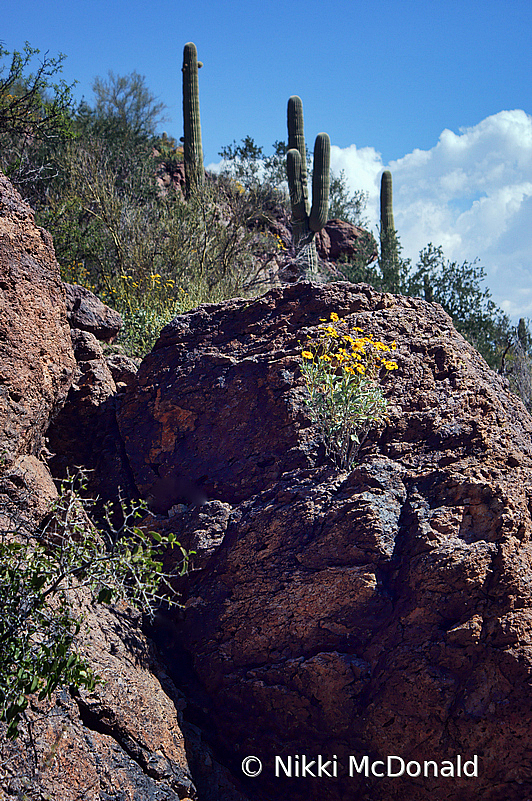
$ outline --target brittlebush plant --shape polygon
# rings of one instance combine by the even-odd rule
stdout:
[[[332,312],[329,321],[323,320],[316,341],[307,343],[302,352],[302,372],[305,379],[309,395],[307,405],[312,421],[317,423],[329,457],[342,469],[350,469],[371,427],[386,420],[387,402],[383,394],[381,382],[392,371],[398,368],[397,362],[390,358],[390,353],[396,350],[396,341],[388,345],[365,335],[361,328],[354,328],[352,333],[345,324],[340,322],[337,314]]]

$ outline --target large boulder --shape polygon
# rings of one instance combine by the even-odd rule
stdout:
[[[50,234],[35,225],[33,211],[21,198],[4,175],[0,173],[0,456],[5,462],[12,463],[17,457],[28,454],[39,455],[43,444],[43,437],[50,420],[64,402],[71,383],[75,364],[66,313],[64,292]]]
[[[302,283],[273,290],[255,301],[234,300],[183,314],[166,327],[125,397],[119,421],[139,491],[147,495],[160,488],[159,503],[166,529],[202,544],[204,556],[190,579],[185,619],[173,622],[174,646],[167,637],[167,653],[219,752],[239,780],[243,758],[254,755],[263,762],[262,774],[246,781],[250,798],[403,800],[522,800],[532,794],[532,519],[532,420],[519,399],[457,332],[440,305],[376,292],[366,285]],[[396,339],[399,368],[387,384],[389,422],[370,432],[354,469],[347,474],[329,464],[305,409],[299,345],[333,312],[344,322],[388,343]],[[337,777],[312,779],[317,761],[302,779],[303,757],[337,763]],[[275,757],[293,772],[275,777]],[[190,654],[193,673],[185,673],[182,647]],[[390,769],[401,776],[386,776],[387,757],[394,757]]]
[[[72,694],[64,688],[42,702],[32,695],[17,742],[5,738],[5,723],[0,723],[0,800],[54,798],[64,801],[112,798],[156,798],[171,801],[195,797],[177,706],[183,703],[141,631],[139,615],[133,616],[127,606],[119,609],[93,605],[82,591],[70,596],[74,614],[85,621],[76,644],[105,684],[98,684],[93,693]],[[72,335],[78,363],[76,368],[63,289],[50,235],[35,225],[33,213],[4,176],[0,174],[0,537],[3,543],[14,535],[39,538],[41,524],[51,513],[50,505],[59,494],[44,459],[45,443],[51,420],[58,414],[75,376],[75,390],[85,414],[77,419],[78,442],[85,446],[95,430],[83,429],[84,423],[91,422],[90,408],[107,401],[116,387],[94,335],[80,331]],[[81,458],[87,453],[80,448],[76,457]]]
[[[124,323],[120,314],[105,304],[93,293],[85,287],[75,284],[64,283],[68,321],[71,328],[89,332],[99,340],[111,342],[115,339]]]
[[[334,219],[327,221],[325,226],[316,236],[316,244],[318,253],[321,258],[327,261],[337,262],[344,258],[348,260],[360,259],[365,265],[377,260],[378,254],[377,244],[371,232],[342,220]]]

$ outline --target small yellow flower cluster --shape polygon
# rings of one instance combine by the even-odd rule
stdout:
[[[288,250],[282,239],[278,234],[274,234],[274,236],[278,250],[284,251]]]
[[[370,375],[374,378],[376,370],[383,368],[388,371],[398,369],[397,363],[391,359],[377,354],[396,350],[396,344],[394,340],[390,346],[366,336],[354,338],[348,333],[341,329],[346,327],[339,323],[339,315],[332,311],[329,322],[323,318],[319,321],[326,324],[320,327],[318,341],[314,345],[314,351],[308,349],[302,352],[302,358],[309,360],[319,360],[323,362],[328,362],[335,368],[341,367],[345,372],[351,375]],[[360,334],[364,333],[362,329],[355,327],[353,331]]]
[[[127,283],[133,288],[139,288],[140,286],[139,282],[135,280],[133,276],[125,274],[122,274],[121,277],[123,281]]]
[[[65,266],[61,265],[61,274],[63,279],[68,283],[73,283],[78,284],[94,292],[98,291],[96,286],[90,281],[90,276],[84,261],[73,261]]]
[[[176,281],[170,278],[164,279],[160,273],[151,273],[145,278],[141,278],[135,279],[131,274],[123,273],[120,277],[126,288],[141,289],[144,293],[149,293],[153,291],[165,290],[169,290],[173,293],[176,287]],[[181,288],[180,292],[185,292]]]
[[[325,444],[327,452],[342,469],[350,468],[371,426],[385,421],[387,404],[379,382],[381,369],[387,372],[398,368],[397,362],[384,355],[397,349],[395,340],[390,346],[365,335],[361,328],[353,328],[353,337],[347,326],[339,320],[338,314],[332,312],[329,321],[321,318],[317,340],[308,343],[301,353],[302,361],[301,370],[306,382],[308,394],[306,402],[310,417],[317,425]]]

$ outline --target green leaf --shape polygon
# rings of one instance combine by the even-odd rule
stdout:
[[[113,595],[113,589],[106,587],[102,587],[99,592],[97,598],[98,603],[104,603],[108,604],[111,602]]]

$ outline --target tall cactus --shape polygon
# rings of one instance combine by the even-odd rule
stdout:
[[[327,133],[319,133],[315,140],[312,194],[312,208],[309,203],[302,101],[298,96],[291,96],[288,102],[288,136],[287,173],[292,211],[293,239],[297,258],[302,258],[307,272],[316,275],[318,264],[314,235],[326,225],[328,212],[330,172],[330,140]]]
[[[184,129],[184,160],[187,197],[204,184],[204,173],[201,131],[199,99],[198,68],[202,66],[197,59],[197,50],[194,43],[190,42],[184,46],[183,59],[183,107]]]
[[[393,199],[392,176],[391,171],[387,170],[382,173],[381,182],[380,207],[381,209],[381,231],[394,231],[395,229],[393,210]]]
[[[400,292],[400,268],[399,249],[393,214],[393,202],[392,173],[387,170],[382,173],[381,182],[380,205],[381,212],[380,223],[380,242],[381,246],[380,265],[384,287],[387,291]]]

